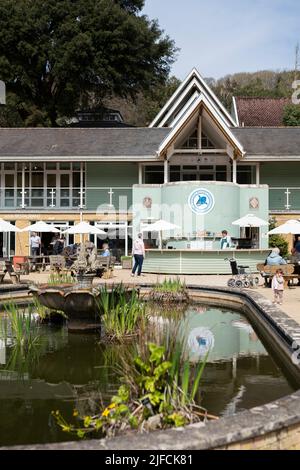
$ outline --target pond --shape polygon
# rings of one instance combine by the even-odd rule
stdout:
[[[58,429],[51,414],[51,410],[60,410],[67,420],[72,420],[72,413],[75,408],[81,413],[86,414],[98,412],[100,400],[106,405],[118,387],[117,373],[114,367],[118,363],[119,357],[133,354],[133,345],[129,342],[124,345],[105,343],[99,334],[80,334],[68,333],[66,326],[43,325],[38,328],[40,340],[25,359],[21,357],[9,334],[4,335],[3,327],[0,331],[0,445],[10,445],[55,442],[76,439]],[[242,314],[232,311],[199,304],[195,304],[187,307],[183,314],[178,334],[185,335],[190,361],[196,363],[210,349],[208,360],[201,381],[197,399],[208,412],[218,416],[230,415],[242,410],[266,403],[291,393],[294,389],[280,368],[270,356],[254,330]],[[156,307],[149,328],[161,329],[163,325],[167,331],[172,322],[172,316],[162,316]],[[5,323],[2,315],[0,322]]]

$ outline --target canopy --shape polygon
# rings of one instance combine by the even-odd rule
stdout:
[[[248,214],[243,217],[232,222],[233,225],[237,225],[241,227],[257,227],[268,226],[269,222],[262,219],[258,217],[253,214]]]
[[[275,228],[268,232],[269,235],[276,234],[300,234],[300,222],[297,220],[291,219],[289,220],[283,224]]]
[[[0,218],[0,232],[20,232],[21,230],[19,228],[12,224]]]
[[[88,222],[83,221],[71,227],[70,227],[65,231],[62,233],[67,234],[86,234],[107,235],[106,232],[94,226],[89,224]]]
[[[177,228],[181,228],[179,226],[163,220],[161,219],[153,223],[147,225],[141,230],[144,231],[157,231],[157,232],[173,230]]]
[[[45,222],[41,221],[39,221],[22,229],[22,232],[27,232],[25,231],[32,232],[48,232],[57,233],[61,232],[52,224],[49,224]]]
[[[151,231],[152,232],[159,232],[159,248],[163,247],[162,246],[162,232],[164,231],[168,231],[173,230],[177,228],[180,228],[180,226],[171,223],[161,219],[153,223],[147,225],[142,228],[142,231],[147,232]]]

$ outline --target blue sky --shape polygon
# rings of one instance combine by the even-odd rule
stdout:
[[[217,78],[232,73],[270,69],[275,70],[293,68],[295,61],[295,48],[300,39],[300,0],[146,0],[144,11],[151,19],[157,18],[160,26],[175,42],[180,49],[177,60],[172,69],[172,73],[182,80],[195,65],[203,77],[212,77]]]

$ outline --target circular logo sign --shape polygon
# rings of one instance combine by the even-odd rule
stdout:
[[[201,189],[194,190],[190,195],[188,201],[190,207],[193,212],[200,215],[209,213],[213,208],[215,203],[214,197],[212,193],[206,189],[200,188]]]

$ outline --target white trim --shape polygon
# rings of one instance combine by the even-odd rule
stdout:
[[[219,108],[227,119],[229,124],[236,127],[235,121],[222,104],[218,98],[207,84],[200,74],[196,68],[193,68],[191,72],[188,75],[183,81],[167,102],[148,127],[159,127],[159,123],[162,116],[166,113],[167,109],[171,106],[174,101],[178,101],[181,97],[182,92],[189,82],[194,78],[198,83],[200,91],[208,94],[208,98],[213,102],[215,106]]]
[[[72,155],[66,156],[62,156],[58,155],[54,156],[34,156],[30,155],[24,156],[14,156],[10,155],[8,156],[0,156],[0,162],[10,163],[19,162],[31,162],[35,161],[42,162],[79,162],[83,161],[90,162],[124,162],[124,160],[127,162],[134,162],[153,161],[157,159],[157,155],[139,156],[126,156],[122,155],[114,156],[99,156],[95,155],[91,156],[76,156]]]
[[[181,117],[198,97],[200,95],[200,91],[196,92],[194,92],[190,99],[187,102],[179,112],[174,118],[172,122],[170,123],[169,127],[173,127],[176,123],[177,120],[181,118]],[[159,128],[164,127],[168,120],[176,110],[176,109],[179,105],[180,104],[176,101],[167,114],[162,120],[158,126]],[[188,92],[189,92],[193,85],[192,81],[190,85],[185,91],[183,97],[183,99]]]
[[[239,127],[240,127],[240,124],[238,114],[236,100],[235,96],[232,97],[232,98],[234,114],[235,117],[234,118],[236,122],[236,126]]]
[[[165,138],[162,142],[159,147],[158,154],[161,155],[161,154],[169,144],[180,128],[185,122],[192,113],[203,103],[207,108],[211,112],[215,118],[220,124],[224,131],[229,137],[240,151],[243,157],[245,153],[243,148],[235,136],[227,125],[223,122],[216,116],[216,112],[214,108],[204,95],[200,95],[190,108],[187,115],[182,117],[181,119],[171,131]]]
[[[250,156],[247,153],[244,159],[245,162],[262,162],[266,163],[270,162],[283,162],[296,161],[300,161],[300,155],[298,156],[266,156],[262,155],[258,156]]]

